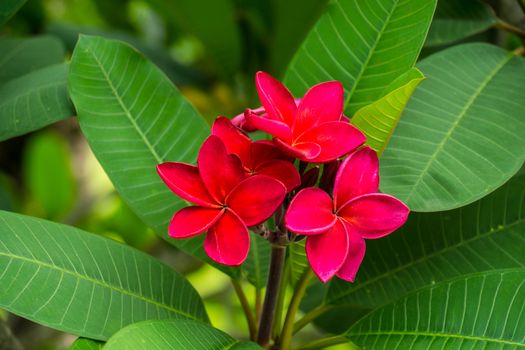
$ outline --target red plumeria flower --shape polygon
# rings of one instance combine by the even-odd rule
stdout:
[[[307,257],[313,270],[322,282],[326,282],[335,275],[345,280],[353,282],[365,253],[365,239],[374,239],[382,237],[394,231],[404,224],[409,214],[409,208],[399,200],[387,194],[376,193],[379,185],[378,160],[376,153],[367,146],[349,155],[342,163],[336,175],[332,199],[326,192],[317,188],[307,188],[299,192],[292,201],[285,216],[285,225],[290,231],[303,235],[307,235],[306,248]]]
[[[240,159],[247,175],[254,175],[258,174],[267,175],[280,181],[286,186],[288,193],[301,184],[300,174],[295,167],[281,151],[272,142],[263,140],[254,142],[233,125],[231,121],[224,117],[218,117],[215,121],[212,127],[212,135],[215,135],[222,140],[228,153],[237,155]]]
[[[271,216],[285,198],[286,187],[279,181],[265,175],[245,176],[239,157],[228,154],[222,141],[218,137],[211,135],[204,141],[198,156],[198,166],[175,162],[169,162],[158,165],[157,170],[162,179],[172,191],[182,198],[196,205],[185,207],[174,214],[169,227],[169,236],[176,238],[189,238],[208,231],[204,243],[204,249],[210,258],[224,265],[237,266],[244,262],[249,251],[250,239],[247,227],[259,224]]]
[[[290,155],[304,161],[322,163],[336,159],[354,150],[365,142],[365,137],[358,129],[351,125],[343,114],[344,92],[341,83],[334,81],[319,84],[309,89],[297,106],[290,92],[278,81],[264,72],[257,72],[256,77],[256,86],[261,101],[267,114],[261,116],[249,111],[245,112],[246,123],[251,127],[264,131],[274,136],[275,144]]]

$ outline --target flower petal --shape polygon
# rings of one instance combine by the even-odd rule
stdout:
[[[344,96],[344,91],[341,83],[337,81],[331,81],[318,84],[309,89],[304,96],[301,101],[298,108],[293,127],[293,133],[295,137],[300,135],[307,130],[323,123],[340,120],[343,112]]]
[[[341,217],[356,231],[365,239],[374,239],[382,237],[394,231],[404,224],[407,219],[409,212],[409,208],[403,203],[394,197],[386,194],[375,193],[373,194],[366,194],[355,198],[346,203],[338,210],[337,215]]]
[[[234,126],[230,120],[224,117],[218,117],[213,124],[211,131],[212,135],[219,137],[224,144],[228,153],[237,155],[243,164],[248,163],[250,156],[250,149],[252,142],[249,137],[243,134],[238,128]]]
[[[198,157],[198,166],[200,175],[209,193],[220,203],[224,203],[225,198],[231,191],[244,177],[244,171],[240,160],[237,156],[228,154],[223,142],[216,135],[210,135],[204,142],[200,150]]]
[[[325,283],[334,276],[344,263],[348,254],[349,246],[348,235],[345,227],[338,219],[333,227],[328,231],[322,234],[308,237],[306,243],[306,254],[312,269],[322,282]]]
[[[358,232],[352,231],[348,225],[345,225],[347,231],[349,242],[349,247],[348,254],[343,264],[336,274],[340,278],[347,281],[354,282],[357,272],[364,257],[366,248],[365,241]]]
[[[285,226],[291,231],[298,234],[307,235],[312,235],[321,234],[333,227],[337,219],[333,212],[333,205],[330,196],[325,192],[317,188],[307,188],[300,191],[292,200],[285,215]]]
[[[256,73],[256,86],[260,100],[269,116],[271,119],[280,121],[290,126],[291,126],[297,109],[296,104],[291,94],[286,87],[277,80],[265,72],[260,71]]]
[[[366,139],[362,132],[350,124],[343,122],[338,121],[334,122],[327,122],[305,132],[296,140],[293,142],[310,142],[318,144],[322,150],[311,162],[328,162],[340,157],[352,151],[364,143]]]
[[[273,140],[276,145],[287,154],[293,157],[307,162],[311,161],[317,157],[321,152],[321,148],[318,144],[311,142],[302,142],[291,145],[284,142],[281,139],[275,138]]]
[[[290,141],[292,136],[292,131],[288,125],[281,121],[273,120],[263,116],[259,116],[255,114],[248,110],[245,113],[245,118],[246,122],[251,127],[265,132],[276,137],[286,141]]]
[[[195,206],[186,207],[176,212],[171,221],[168,230],[169,236],[176,238],[187,238],[195,236],[206,231],[217,222],[222,215],[223,215],[224,209],[206,208]]]
[[[207,207],[211,207],[216,206],[216,202],[209,194],[199,174],[199,169],[195,166],[183,163],[173,162],[165,162],[167,163],[158,164],[156,168],[160,177],[173,192],[183,199],[195,204]]]
[[[246,226],[251,226],[256,225],[262,222],[272,215],[282,202],[286,194],[286,188],[280,181],[265,175],[255,175],[245,179],[233,189],[226,199],[227,206],[239,216]]]
[[[352,153],[344,160],[339,169],[336,176],[334,186],[334,199],[335,207],[338,208],[353,198],[363,194],[372,193],[377,192],[379,183],[379,164],[376,152],[367,146]]]
[[[250,245],[250,239],[248,229],[237,215],[230,210],[226,210],[222,216],[213,227],[209,229],[204,242],[204,248],[208,256],[215,261],[222,264],[232,266],[237,266],[243,263],[248,254]]]
[[[293,164],[287,161],[281,160],[271,160],[263,163],[258,166],[255,170],[256,174],[265,175],[269,176],[283,183],[288,193],[301,184],[301,179],[299,173]]]

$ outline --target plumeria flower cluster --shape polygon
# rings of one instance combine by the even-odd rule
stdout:
[[[178,239],[188,238],[205,233],[204,248],[209,257],[219,263],[234,266],[242,264],[248,255],[250,244],[249,227],[266,236],[275,244],[288,244],[306,237],[306,255],[313,270],[322,282],[326,282],[336,275],[343,280],[353,281],[365,254],[365,239],[376,239],[389,234],[405,223],[409,212],[408,207],[396,198],[379,192],[378,157],[372,149],[363,145],[367,138],[343,115],[344,91],[340,82],[325,82],[312,87],[301,99],[294,99],[290,92],[280,82],[264,72],[257,72],[256,87],[262,104],[261,108],[246,111],[231,121],[224,117],[218,117],[212,127],[211,134],[204,142],[199,153],[196,166],[184,163],[170,162],[158,165],[157,170],[161,178],[174,193],[193,204],[176,212],[169,226],[169,236]],[[273,140],[252,141],[246,132],[260,130],[271,135]],[[274,213],[275,221],[271,233],[264,224]],[[320,178],[319,163],[324,167]]]

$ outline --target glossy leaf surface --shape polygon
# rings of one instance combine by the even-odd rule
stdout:
[[[373,0],[369,1],[351,0],[337,0],[329,3],[325,13],[311,31],[295,56],[286,74],[285,83],[298,98],[310,87],[322,81],[337,80],[343,83],[345,90],[345,113],[351,117],[356,111],[378,99],[387,85],[414,65],[421,49],[432,18],[436,2],[432,0]]]
[[[0,264],[3,268],[0,274],[0,307],[21,316],[55,329],[90,338],[104,340],[126,325],[147,319],[186,318],[208,321],[201,299],[189,283],[175,271],[150,256],[116,242],[67,226],[7,212],[0,212]]]
[[[525,159],[525,121],[522,116],[525,105],[525,89],[518,88],[525,85],[525,59],[497,47],[485,44],[468,44],[454,47],[434,55],[422,61],[418,66],[427,78],[415,91],[404,112],[387,148],[383,154],[381,164],[381,189],[405,202],[414,211],[440,211],[462,206],[481,198],[500,186],[519,170]]]

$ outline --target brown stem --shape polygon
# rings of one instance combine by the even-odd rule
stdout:
[[[275,310],[278,299],[281,279],[286,253],[286,246],[276,245],[272,245],[272,249],[270,266],[266,291],[257,339],[257,343],[263,347],[267,347],[270,341],[272,330],[272,325],[275,314]]]

